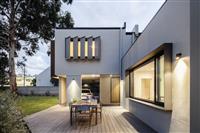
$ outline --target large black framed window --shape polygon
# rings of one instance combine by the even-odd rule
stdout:
[[[164,106],[165,93],[164,84],[164,60],[165,60],[163,52],[160,52],[160,53],[139,64],[130,70],[129,71],[129,86],[130,84],[129,91],[130,97],[136,99],[148,102],[153,103],[157,105]]]

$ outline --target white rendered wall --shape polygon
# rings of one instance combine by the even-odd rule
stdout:
[[[123,79],[125,75],[125,70],[136,63],[140,60],[146,55],[164,43],[173,43],[173,55],[172,78],[172,112],[167,112],[136,102],[133,100],[126,99],[123,102],[125,107],[129,108],[129,111],[135,115],[157,131],[160,132],[189,132],[189,123],[190,119],[189,114],[190,106],[189,102],[190,90],[190,80],[189,82],[190,76],[190,13],[189,2],[188,0],[178,1],[168,0],[163,7],[135,43],[130,50],[123,60]],[[178,53],[182,53],[183,58],[178,61],[178,63],[175,59],[175,55]],[[123,99],[125,99],[125,94],[124,97]]]
[[[120,70],[119,65],[120,67],[120,53],[119,49],[120,41],[119,35],[120,37],[120,29],[56,29],[55,34],[55,74],[58,75],[66,74],[69,75],[93,74],[119,74]],[[74,37],[76,36],[81,37],[85,36],[86,37],[94,36],[93,37],[101,36],[101,54],[100,61],[67,61],[65,58],[65,38],[69,36]]]
[[[36,86],[52,86],[54,85],[50,82],[51,78],[50,71],[50,67],[47,68],[42,72],[36,76]]]

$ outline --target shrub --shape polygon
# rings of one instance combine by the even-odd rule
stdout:
[[[9,91],[5,91],[7,92],[3,92],[0,96],[0,133],[16,133],[20,132],[21,133],[25,133],[30,132],[30,131],[27,125],[23,119],[21,112],[18,109],[16,105],[17,97],[19,97],[15,94],[13,94]]]
[[[30,92],[32,96],[36,95],[34,94],[34,90],[31,90]]]
[[[45,93],[45,96],[50,96],[51,95],[50,91],[47,90]]]

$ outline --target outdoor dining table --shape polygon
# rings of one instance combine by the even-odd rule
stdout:
[[[81,100],[81,101],[76,102],[71,105],[70,110],[70,122],[72,126],[72,117],[73,109],[74,107],[76,111],[76,108],[78,108],[82,106],[89,106],[91,108],[95,109],[95,116],[96,114],[95,124],[97,124],[97,109],[98,105],[97,102],[93,102],[93,101],[90,102]]]

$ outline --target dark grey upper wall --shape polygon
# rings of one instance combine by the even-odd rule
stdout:
[[[199,70],[200,66],[200,1],[194,0],[190,0],[191,4],[190,2],[191,26],[191,31],[190,29],[191,35],[190,33],[191,39],[191,45],[190,49],[191,57],[191,70],[190,89],[191,87],[190,96],[191,94],[190,101],[190,131],[193,132],[200,132],[200,125],[199,127],[200,119],[200,68]]]

